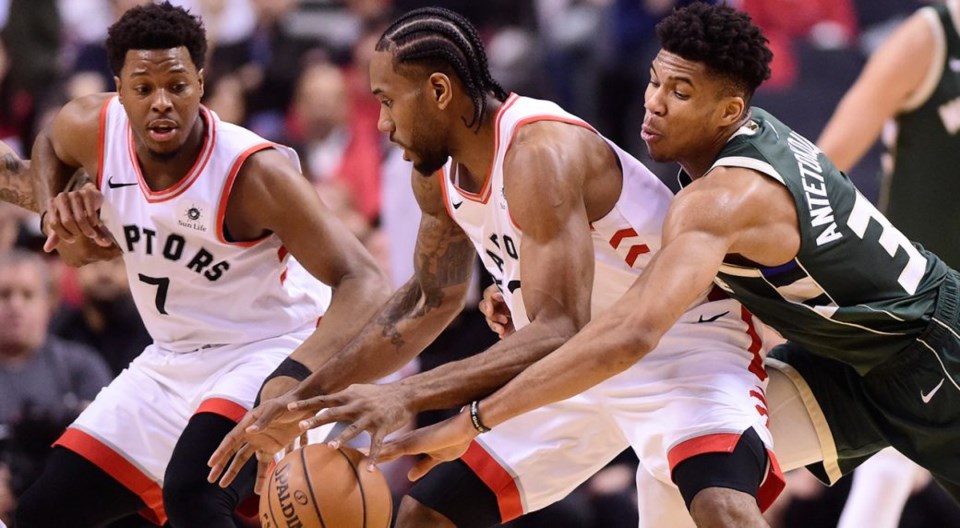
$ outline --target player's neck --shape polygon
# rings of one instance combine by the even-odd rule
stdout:
[[[493,98],[488,96],[484,113],[479,127],[459,127],[452,142],[451,155],[454,162],[460,165],[460,187],[469,192],[478,192],[485,182],[492,167],[495,154],[496,130],[496,115],[503,103]]]
[[[722,150],[730,139],[737,131],[743,122],[739,122],[736,124],[720,130],[715,137],[699,146],[693,152],[690,156],[678,160],[678,162],[685,172],[693,181],[705,175],[713,165]]]
[[[184,145],[174,154],[168,156],[155,154],[141,144],[137,143],[136,148],[137,159],[144,179],[149,188],[156,192],[165,190],[175,185],[186,176],[194,166],[203,148],[206,128],[205,121],[202,117],[198,117]]]

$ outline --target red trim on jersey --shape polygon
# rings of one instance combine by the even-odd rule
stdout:
[[[278,260],[281,262],[286,258],[289,253],[289,251],[282,244],[278,250]]]
[[[118,96],[114,96],[107,99],[102,105],[99,118],[98,145],[98,165],[96,179],[97,188],[102,190],[102,183],[103,169],[105,154],[105,140],[107,121],[108,109],[110,104],[113,100],[118,98]]]
[[[506,522],[523,515],[523,507],[518,487],[512,476],[488,453],[474,440],[461,458],[461,459],[484,483],[497,497],[502,522]]]
[[[239,171],[243,164],[252,154],[268,148],[276,148],[275,143],[259,143],[247,149],[239,155],[230,170],[225,181],[219,204],[216,225],[216,234],[218,241],[225,244],[246,247],[251,247],[271,236],[269,234],[259,239],[249,241],[235,242],[231,242],[226,240],[223,233],[223,227],[225,219],[225,214],[229,196]]]
[[[280,275],[280,282],[281,286],[284,285],[286,279],[288,274],[288,268],[286,267],[285,266]]]
[[[234,401],[222,398],[211,398],[203,401],[194,413],[194,415],[206,412],[216,414],[227,418],[235,422],[239,422],[246,413],[249,410]]]
[[[469,200],[486,204],[490,197],[491,193],[491,187],[490,185],[496,161],[496,152],[498,152],[501,139],[500,136],[500,123],[503,115],[520,97],[512,92],[497,111],[494,120],[494,129],[495,133],[494,140],[494,158],[491,162],[491,166],[478,193],[472,193],[464,190],[455,184],[454,187],[460,195]]]
[[[785,478],[775,455],[771,450],[767,449],[767,454],[769,463],[766,477],[761,483],[757,493],[757,501],[761,512],[765,512],[773,503],[786,487]]]
[[[151,479],[132,463],[104,443],[90,435],[78,429],[68,428],[53,445],[63,447],[70,450],[83,457],[98,467],[119,483],[141,498],[146,507],[138,513],[158,526],[164,524],[168,520],[163,504],[161,485]]]
[[[690,439],[674,446],[668,453],[668,461],[671,473],[679,463],[701,454],[722,452],[731,453],[739,441],[741,435],[729,433],[716,433]],[[785,478],[774,453],[767,448],[767,454],[769,462],[766,475],[759,487],[757,494],[757,501],[761,512],[766,511],[783,490],[785,486]]]
[[[762,347],[762,342],[753,323],[753,317],[746,307],[741,306],[741,318],[747,325],[747,332],[751,339],[751,343],[748,349],[753,356],[748,369],[762,381],[766,380],[768,376],[763,365],[763,359],[760,354]]]
[[[142,191],[148,203],[156,203],[171,200],[186,191],[198,178],[205,168],[212,155],[216,142],[216,130],[215,121],[209,110],[205,106],[200,106],[200,115],[206,122],[203,145],[200,154],[192,167],[185,177],[169,188],[155,192],[148,186],[142,173],[135,149],[135,144],[132,129],[128,120],[128,149],[131,161]]]

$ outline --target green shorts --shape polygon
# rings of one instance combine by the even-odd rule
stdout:
[[[805,398],[814,423],[826,423],[829,428],[826,441],[832,437],[833,445],[823,445],[825,436],[820,432],[824,461],[808,468],[825,483],[832,484],[884,447],[891,446],[931,472],[936,480],[960,502],[960,308],[960,274],[951,271],[940,288],[936,309],[929,326],[909,347],[863,376],[846,364],[814,354],[791,342],[773,348],[769,356],[789,365],[806,382],[798,384],[801,392],[809,390],[813,398]]]

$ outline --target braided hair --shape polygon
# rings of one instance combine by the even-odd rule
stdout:
[[[376,51],[393,51],[395,65],[415,65],[427,69],[455,74],[463,83],[474,104],[473,121],[466,126],[479,128],[486,106],[485,95],[489,93],[499,101],[505,101],[508,93],[490,75],[486,54],[477,29],[463,16],[443,8],[429,7],[410,11],[399,18],[387,28],[376,45]]]

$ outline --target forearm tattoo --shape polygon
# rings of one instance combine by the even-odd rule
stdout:
[[[24,162],[11,152],[0,157],[0,200],[16,205],[35,212],[40,212],[40,208],[35,198],[34,192],[29,177],[29,172]]]
[[[410,281],[393,296],[377,320],[383,336],[388,337],[397,350],[403,347],[405,342],[398,326],[401,320],[420,318],[442,305],[444,298],[444,288],[464,283],[470,279],[475,251],[471,243],[457,226],[452,225],[435,231],[428,229],[421,229],[415,257],[417,266],[416,280]]]

